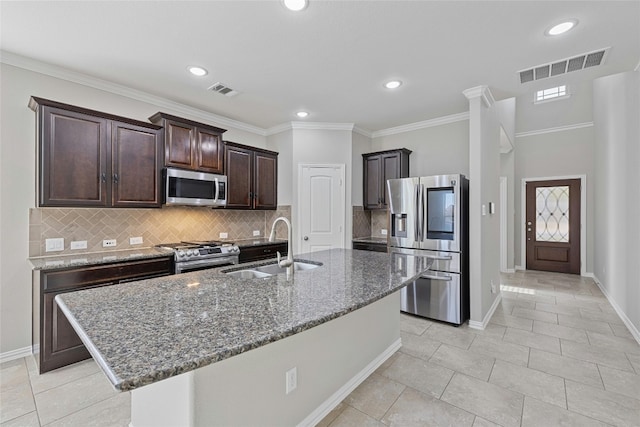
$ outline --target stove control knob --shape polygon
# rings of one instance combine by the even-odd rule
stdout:
[[[191,256],[194,255],[194,251],[192,250],[187,250],[187,256]]]
[[[238,247],[234,247],[232,248],[233,252],[239,252],[239,248]]]
[[[179,250],[178,252],[178,256],[181,257],[182,257],[186,254],[185,253],[183,250]]]

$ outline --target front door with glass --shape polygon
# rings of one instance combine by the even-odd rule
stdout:
[[[538,270],[576,274],[580,274],[580,253],[581,183],[580,179],[567,179],[569,180],[531,181],[526,183],[526,268],[530,270]]]

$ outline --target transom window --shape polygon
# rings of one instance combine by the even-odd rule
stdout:
[[[539,102],[567,97],[568,97],[568,94],[566,85],[561,85],[563,86],[559,86],[547,89],[541,90],[536,92],[535,102]]]

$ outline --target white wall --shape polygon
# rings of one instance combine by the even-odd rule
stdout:
[[[515,255],[514,251],[515,201],[514,187],[515,175],[515,154],[513,149],[515,142],[516,98],[509,98],[496,102],[496,106],[501,128],[500,136],[501,140],[500,171],[500,176],[507,177],[507,269],[514,269],[514,264]],[[502,154],[502,146],[512,146],[511,151]],[[497,207],[497,212],[501,212],[499,203]],[[502,141],[505,137],[507,141]]]
[[[173,110],[112,93],[8,65],[0,64],[0,85],[2,89],[0,118],[2,123],[0,147],[0,179],[4,185],[11,181],[11,186],[3,185],[0,189],[0,353],[6,356],[8,352],[23,350],[31,345],[31,267],[27,260],[29,235],[29,208],[35,207],[36,193],[35,175],[36,153],[35,115],[27,106],[30,96],[36,96],[144,121],[159,110],[171,114],[203,122],[202,117],[190,116],[181,111]],[[253,133],[220,125],[212,120],[206,123],[228,129],[223,138],[258,147],[266,147],[266,137]]]
[[[363,206],[363,162],[362,154],[370,152],[373,152],[371,139],[359,133],[353,132],[352,137],[352,199],[352,206]]]
[[[292,205],[292,187],[295,179],[294,175],[292,154],[293,152],[293,131],[290,129],[267,137],[267,149],[278,152],[278,205]]]
[[[578,175],[586,175],[587,230],[586,243],[586,272],[593,272],[594,246],[594,132],[593,127],[583,128],[547,133],[516,138],[515,157],[515,241],[515,262],[517,266],[525,267],[525,254],[521,253],[521,233],[523,225],[521,207],[522,189],[521,183],[523,178],[552,177]]]
[[[373,138],[371,152],[402,148],[412,150],[410,157],[410,176],[424,176],[459,173],[469,176],[469,120],[463,120],[457,122],[424,128],[403,133]]]
[[[484,324],[487,316],[498,295],[500,280],[499,264],[500,242],[500,221],[498,211],[493,215],[489,214],[489,202],[499,204],[500,144],[500,122],[499,111],[488,88],[481,86],[464,91],[469,101],[469,155],[470,203],[469,210],[470,244],[470,299],[471,321],[477,326]],[[482,215],[482,205],[486,207],[486,214]],[[496,286],[496,294],[492,293],[492,285]]]
[[[628,72],[596,79],[594,83],[595,173],[595,200],[594,273],[621,316],[635,327],[636,339],[640,341],[640,289],[639,283],[640,271],[640,120],[640,72]]]

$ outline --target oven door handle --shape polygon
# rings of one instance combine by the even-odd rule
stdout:
[[[213,269],[213,267],[221,265],[231,264],[235,264],[234,261],[236,260],[235,257],[224,257],[226,258],[210,259],[199,260],[193,261],[189,261],[175,264],[181,271],[187,270],[191,267],[197,267],[207,265],[211,265]]]
[[[421,275],[420,277],[422,278],[434,280],[445,281],[451,281],[454,279],[450,276],[445,276],[425,275]]]

